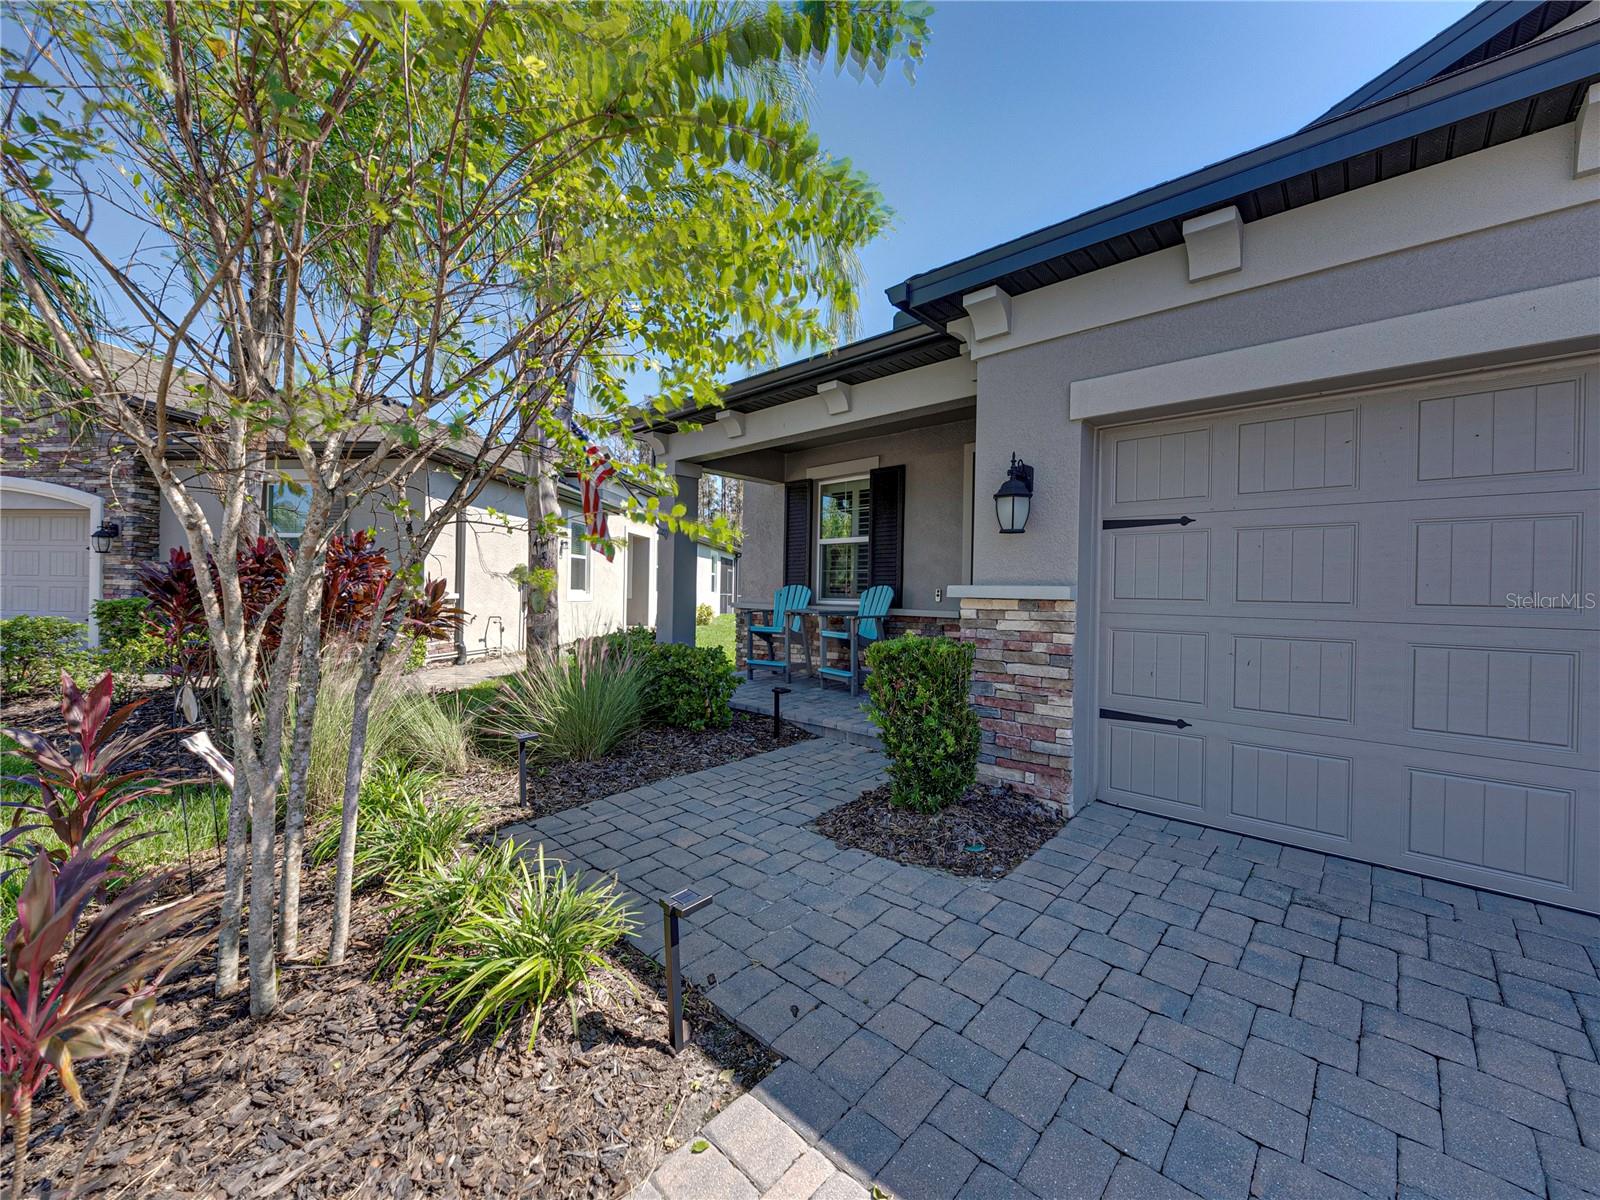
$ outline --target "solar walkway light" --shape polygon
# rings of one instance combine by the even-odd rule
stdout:
[[[679,918],[696,912],[710,904],[714,896],[686,887],[673,894],[659,899],[664,921],[664,966],[666,977],[670,1045],[675,1054],[688,1042],[687,1028],[683,1018],[682,1005],[682,984],[678,960],[680,940]]]
[[[782,734],[780,728],[781,722],[780,712],[782,696],[791,692],[790,687],[776,686],[772,688],[773,697],[772,734],[774,740],[778,740]]]
[[[527,749],[530,742],[536,739],[538,735],[532,732],[521,732],[515,735],[518,751],[519,808],[525,809],[527,804]]]

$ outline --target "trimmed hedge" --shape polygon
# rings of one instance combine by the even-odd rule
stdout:
[[[0,619],[0,676],[6,693],[14,696],[57,685],[63,670],[75,676],[92,670],[93,657],[87,643],[88,626],[63,618],[23,615]]]
[[[656,723],[703,731],[709,729],[728,727],[732,722],[731,697],[738,685],[738,676],[721,647],[698,647],[657,641],[655,631],[647,626],[636,626],[606,635],[610,652],[627,654],[644,665],[646,673],[646,707],[649,718]]]
[[[960,798],[975,782],[980,738],[978,718],[968,699],[974,660],[973,646],[958,640],[909,634],[876,642],[867,649],[869,715],[880,731],[883,748],[890,760],[891,799],[895,804],[932,814]]]

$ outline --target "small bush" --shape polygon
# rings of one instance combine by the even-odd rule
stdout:
[[[703,626],[709,625],[715,615],[711,606],[705,603],[700,603],[696,609],[696,626]]]
[[[8,695],[17,695],[58,685],[62,671],[73,675],[86,674],[90,664],[87,626],[63,618],[20,615],[0,620],[0,681]]]
[[[507,840],[488,847],[463,848],[412,873],[397,876],[390,881],[389,932],[379,958],[377,974],[392,977],[410,972],[424,957],[438,950],[441,938],[470,911],[497,903],[515,886],[518,846]]]
[[[94,610],[99,637],[99,650],[93,655],[98,667],[114,675],[118,695],[126,695],[140,683],[143,676],[161,670],[167,659],[166,641],[155,631],[148,614],[150,600],[141,597],[96,601]]]
[[[401,986],[420,1006],[441,1002],[447,1019],[456,1023],[463,1041],[488,1026],[497,1042],[503,1039],[519,1016],[531,1012],[530,1050],[537,1037],[545,1007],[553,1001],[567,1001],[575,1028],[578,996],[587,989],[590,973],[605,964],[604,953],[631,929],[633,919],[610,885],[584,887],[559,864],[547,867],[541,846],[535,871],[520,856],[510,863],[510,886],[501,891],[489,887],[434,939],[434,950],[417,958],[421,971]],[[498,864],[490,864],[485,873],[490,880],[498,878]]]
[[[151,602],[144,596],[96,601],[93,607],[101,647],[119,646],[153,633],[148,612]]]
[[[658,644],[656,632],[653,628],[641,625],[615,631],[605,635],[605,646],[609,653],[625,655],[639,661],[647,660],[654,652]]]
[[[642,663],[624,647],[618,649],[609,639],[595,638],[575,643],[571,648],[537,653],[523,672],[505,679],[498,696],[480,720],[484,736],[504,747],[513,746],[516,733],[526,731],[539,735],[533,751],[548,760],[589,761],[602,757],[641,725],[645,710],[647,673]]]
[[[739,684],[737,676],[721,647],[698,647],[663,642],[655,646],[649,669],[648,702],[651,718],[664,724],[695,730],[726,728],[733,720],[729,700]]]
[[[380,762],[363,783],[355,853],[354,886],[364,887],[377,882],[404,879],[432,868],[454,852],[482,814],[477,804],[452,798],[435,800],[428,795],[439,784],[439,777],[391,761]],[[313,845],[312,861],[321,865],[337,855],[340,831],[337,820],[328,821]]]
[[[959,799],[974,782],[979,743],[978,719],[968,700],[974,657],[972,646],[952,639],[911,635],[874,642],[867,650],[869,714],[880,731],[884,750],[889,758],[892,802],[931,814]]]

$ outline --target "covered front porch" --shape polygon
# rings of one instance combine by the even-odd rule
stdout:
[[[970,581],[976,408],[974,375],[958,339],[919,326],[899,330],[747,380],[729,390],[725,407],[685,413],[652,429],[646,438],[679,481],[678,502],[693,508],[699,476],[706,472],[744,480],[744,538],[737,561],[734,607],[741,613],[737,650],[742,664],[748,613],[769,611],[778,588],[806,589],[805,643],[814,662],[821,650],[818,636],[829,614],[855,613],[862,594],[874,586],[891,588],[890,636],[912,628],[931,633],[952,632],[960,620],[959,586]],[[688,642],[694,639],[694,541],[669,534],[658,578],[658,627],[665,639]]]

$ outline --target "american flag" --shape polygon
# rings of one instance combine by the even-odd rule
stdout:
[[[584,518],[588,535],[600,540],[602,551],[608,562],[614,561],[614,548],[609,539],[608,524],[602,501],[602,487],[616,472],[609,455],[592,443],[586,446],[587,469],[582,476],[582,499]]]

